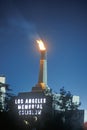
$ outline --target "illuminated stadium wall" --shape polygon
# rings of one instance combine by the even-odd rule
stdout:
[[[17,95],[14,99],[15,108],[17,115],[22,116],[30,116],[28,115],[33,116],[33,115],[36,116],[34,115],[38,116],[42,114],[42,112],[46,112],[45,113],[49,111],[49,113],[52,109],[52,97],[46,95],[42,92],[26,92],[24,93],[19,93],[18,96]]]
[[[38,80],[37,84],[33,87],[32,86],[32,91],[30,92],[19,93],[18,96],[15,97],[14,101],[16,113],[20,116],[24,116],[22,115],[26,116],[29,115],[31,116],[36,115],[38,116],[42,114],[42,112],[50,112],[52,109],[52,98],[49,94],[49,96],[45,94],[46,90],[50,89],[47,84],[47,56],[46,58],[47,54],[47,51],[42,40],[39,39],[36,41],[39,46],[40,56],[40,67],[39,71]]]

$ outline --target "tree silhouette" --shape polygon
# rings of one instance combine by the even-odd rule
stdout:
[[[63,86],[60,90],[60,94],[58,102],[59,108],[61,111],[74,110],[78,110],[78,109],[81,104],[81,102],[76,103],[78,102],[73,102],[73,96],[70,91],[66,91],[64,87]]]

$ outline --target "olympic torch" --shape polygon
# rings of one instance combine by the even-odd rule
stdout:
[[[47,53],[46,48],[42,40],[37,40],[37,42],[39,46],[41,56],[40,57],[40,67],[39,72],[38,83],[42,89],[45,89],[47,85]]]

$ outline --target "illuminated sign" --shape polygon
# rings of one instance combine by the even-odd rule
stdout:
[[[15,99],[15,104],[17,108],[19,116],[20,115],[41,115],[42,109],[43,109],[43,105],[46,104],[46,98],[28,98],[24,99],[20,98],[16,98],[18,99]]]

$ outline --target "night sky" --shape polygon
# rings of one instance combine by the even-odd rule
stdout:
[[[6,83],[8,83],[13,91],[13,93],[17,94],[21,92],[31,91],[32,87],[36,85],[38,80],[40,54],[35,39],[40,38],[45,41],[47,49],[48,81],[48,86],[55,92],[59,93],[60,89],[64,86],[65,90],[69,91],[74,95],[80,96],[81,103],[81,109],[87,109],[87,0],[0,0],[0,62],[0,75],[6,75]]]

